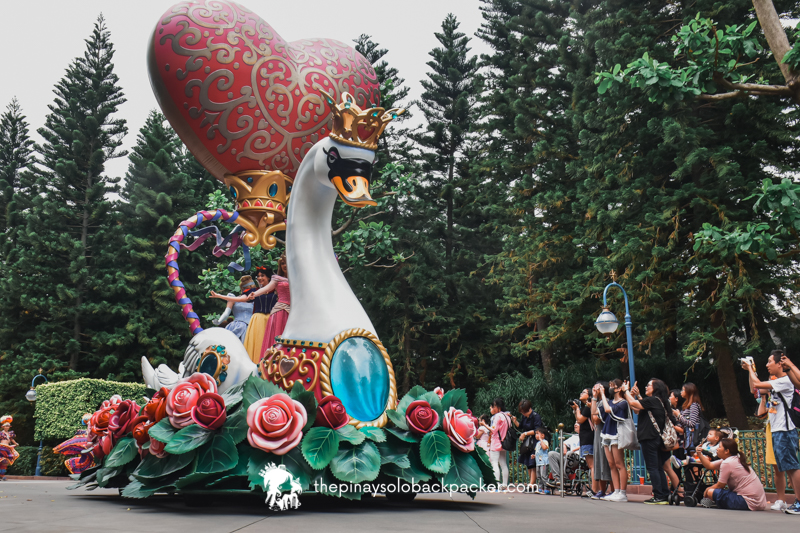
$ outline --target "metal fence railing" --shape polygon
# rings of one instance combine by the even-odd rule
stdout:
[[[739,449],[744,452],[750,464],[759,476],[766,490],[771,492],[775,492],[775,479],[773,467],[766,463],[766,438],[764,430],[740,430],[738,437]],[[629,475],[628,484],[634,485],[642,482],[646,485],[650,483],[640,451],[626,451],[625,456]],[[509,482],[516,484],[526,484],[529,478],[526,466],[519,462],[519,444],[516,450],[509,455]],[[561,444],[556,445],[558,440],[557,433],[554,433],[552,450],[561,450]],[[565,440],[572,435],[565,433],[563,438]],[[787,493],[793,493],[792,489],[787,486]]]

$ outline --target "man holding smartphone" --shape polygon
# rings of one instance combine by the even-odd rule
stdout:
[[[756,389],[763,394],[768,392],[767,409],[772,436],[773,449],[778,471],[786,473],[791,480],[793,488],[800,487],[800,464],[797,459],[798,447],[798,439],[797,430],[787,410],[791,404],[794,391],[794,383],[784,369],[785,356],[781,350],[773,350],[767,361],[766,367],[772,379],[765,382],[760,381],[755,371],[748,362],[743,362],[741,367],[748,371],[751,390]],[[785,509],[786,514],[800,515],[800,502],[796,498],[794,503]],[[796,368],[789,369],[794,372]]]

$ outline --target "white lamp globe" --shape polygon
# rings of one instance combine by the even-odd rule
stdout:
[[[603,310],[598,317],[595,323],[595,325],[599,332],[603,334],[609,334],[615,332],[619,324],[619,322],[614,314],[607,308],[603,308]]]
[[[32,388],[26,393],[25,397],[28,401],[32,402],[36,401],[37,395],[36,390]]]

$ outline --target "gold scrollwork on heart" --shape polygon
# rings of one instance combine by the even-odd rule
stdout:
[[[263,377],[277,384],[288,391],[293,387],[295,380],[290,378],[296,371],[300,377],[305,378],[313,371],[310,383],[302,383],[306,390],[315,390],[319,377],[318,365],[320,358],[320,353],[315,351],[308,353],[304,350],[293,348],[287,353],[277,348],[271,348],[266,353],[259,366]]]

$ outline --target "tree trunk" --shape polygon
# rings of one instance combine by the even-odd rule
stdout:
[[[729,423],[733,427],[740,429],[749,429],[749,424],[744,410],[739,391],[734,366],[723,315],[721,311],[715,311],[712,320],[712,325],[716,341],[713,348],[713,354],[717,368],[719,382],[722,394],[723,403]]]
[[[89,213],[88,209],[89,199],[89,194],[92,184],[92,175],[90,170],[87,174],[87,180],[85,193],[84,206],[82,217],[81,238],[81,254],[84,261],[86,260],[87,250],[89,219]],[[77,291],[78,294],[76,304],[76,308],[74,316],[73,332],[74,338],[80,347],[82,331],[81,315],[81,310],[85,288],[85,283],[82,279],[78,284]],[[70,359],[70,370],[77,370],[79,360],[80,348],[71,354]]]
[[[445,249],[446,267],[447,274],[452,274],[452,257],[453,239],[452,235],[453,229],[453,188],[452,190],[454,171],[454,160],[451,158],[448,171],[448,183],[451,187],[446,197],[447,207],[447,225],[445,241],[446,251]]]
[[[543,371],[547,379],[549,379],[551,370],[553,369],[554,364],[552,347],[549,345],[541,350],[541,356]],[[549,318],[543,316],[538,318],[536,322],[537,330],[541,336],[543,331],[549,326]]]
[[[800,104],[800,74],[793,69],[787,64],[781,63],[784,57],[791,47],[772,0],[752,0],[759,23],[764,33],[770,48],[784,77],[787,86],[791,91],[796,102]]]

